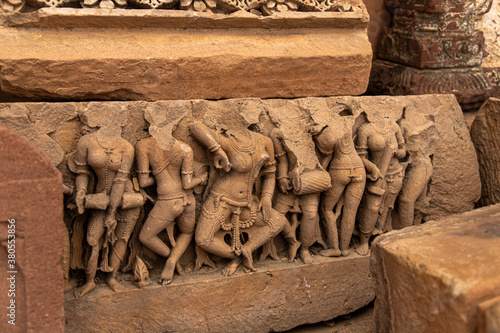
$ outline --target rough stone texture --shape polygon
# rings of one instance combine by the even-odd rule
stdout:
[[[166,287],[155,284],[139,290],[131,285],[124,284],[131,289],[120,293],[114,293],[103,287],[81,299],[75,299],[70,293],[66,294],[65,305],[68,332],[136,331],[153,332],[258,332],[281,331],[303,324],[328,320],[342,314],[346,314],[366,305],[374,298],[373,285],[369,269],[369,258],[365,257],[352,256],[348,258],[338,259],[319,258],[315,264],[307,265],[297,263],[292,265],[274,262],[254,273],[238,273],[230,277],[223,277],[220,272],[182,277]]]
[[[307,119],[326,124],[335,120],[334,113],[342,111],[346,107],[356,117],[362,112],[383,112],[395,121],[401,117],[404,107],[408,113],[420,113],[433,120],[440,138],[435,144],[433,163],[434,172],[429,188],[428,197],[430,201],[429,219],[439,218],[473,209],[480,195],[480,183],[477,159],[461,109],[453,95],[430,95],[428,96],[394,97],[347,97],[309,98],[290,100],[233,99],[222,101],[166,101],[150,103],[146,102],[101,102],[114,103],[118,107],[124,106],[128,109],[130,120],[123,130],[123,137],[133,144],[147,135],[143,112],[146,107],[162,108],[171,112],[186,112],[186,116],[180,122],[174,136],[188,143],[193,147],[195,156],[202,157],[205,153],[188,134],[187,124],[195,120],[200,120],[208,114],[219,115],[224,114],[226,119],[243,117],[248,125],[257,122],[260,113],[267,110],[273,116],[279,119],[290,119],[282,122],[281,129],[284,133],[289,147],[306,168],[314,166],[317,162],[314,151],[314,144],[310,136],[307,136],[304,129],[298,130],[296,125]],[[11,109],[21,110],[33,124],[26,123],[25,128],[13,127],[16,131],[23,133],[34,126],[38,120],[33,114],[44,114],[52,119],[67,119],[60,122],[50,134],[50,140],[57,142],[65,154],[74,150],[83,125],[73,118],[74,114],[84,111],[88,107],[98,106],[99,102],[92,103],[30,103],[0,104],[1,114],[16,114]],[[6,126],[11,126],[14,121],[7,117],[0,120]],[[34,143],[43,149],[43,143]]]
[[[413,1],[403,0],[386,0],[385,3],[393,14],[386,27],[381,26],[379,36],[370,38],[371,42],[380,39],[377,48],[377,59],[373,63],[368,92],[372,94],[406,95],[415,94],[454,93],[464,109],[478,108],[489,97],[500,97],[500,69],[488,61],[481,66],[483,56],[487,55],[485,48],[488,43],[492,44],[490,50],[495,50],[496,28],[497,24],[493,23],[497,6],[493,0],[475,1],[452,1],[422,0]],[[372,4],[366,6],[372,15],[377,2],[373,0],[366,0]],[[493,13],[487,14],[493,4]],[[482,19],[484,23],[479,25],[475,23]],[[370,21],[378,20],[375,16]],[[490,26],[488,33],[486,25]]]
[[[372,55],[366,32],[368,17],[365,11],[354,13],[294,13],[263,18],[248,13],[222,16],[171,11],[156,13],[140,10],[84,10],[52,8],[14,16],[10,21],[11,26],[0,28],[0,79],[2,90],[8,94],[40,100],[82,100],[91,99],[108,100],[215,99],[239,97],[286,98],[314,96],[357,95],[364,93],[367,87]]]
[[[0,125],[0,204],[0,251],[2,272],[0,281],[0,305],[4,313],[0,322],[0,332],[64,332],[64,323],[63,271],[61,265],[63,246],[63,229],[62,184],[61,175],[44,155],[12,131]],[[11,299],[8,295],[10,285],[7,279],[8,219],[15,219],[16,278],[15,289],[16,318],[15,327],[7,323],[6,309]]]
[[[329,321],[308,325],[303,325],[287,331],[287,333],[373,333],[374,326],[373,321],[373,304],[368,305],[368,306],[347,315],[340,316]]]
[[[483,59],[482,66],[485,67],[500,67],[500,0],[493,0],[492,7],[488,13],[481,17],[477,24],[478,30],[482,31],[484,35],[486,44],[485,47],[487,54]]]
[[[494,333],[500,331],[500,295],[491,299],[485,301],[479,304],[478,327],[478,333]]]
[[[370,19],[367,30],[368,37],[372,47],[374,58],[376,58],[380,40],[384,31],[391,21],[392,15],[386,8],[384,0],[364,0],[364,3],[368,12]]]
[[[447,218],[441,221],[430,222],[417,227],[412,227],[379,236],[372,245],[372,272],[376,279],[375,323],[377,332],[476,332],[478,323],[478,306],[482,301],[500,295],[500,265],[498,260],[500,253],[500,205],[496,205]]]
[[[471,137],[477,153],[482,186],[481,200],[477,203],[482,206],[500,203],[500,110],[500,99],[491,98],[486,101],[477,114],[471,127]]]
[[[413,95],[443,93],[454,93],[463,109],[479,108],[489,96],[500,96],[500,82],[496,69],[479,67],[463,68],[435,69],[420,69],[388,61],[378,59],[373,62],[370,80],[368,90],[370,93],[394,95]]]

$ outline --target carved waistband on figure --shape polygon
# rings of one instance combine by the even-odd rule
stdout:
[[[220,225],[220,228],[226,231],[232,231],[232,242],[231,247],[233,252],[240,256],[241,252],[241,243],[240,234],[241,230],[252,226],[255,222],[257,213],[256,206],[253,202],[241,201],[229,198],[226,196],[213,191],[209,192],[214,204],[214,212],[209,212],[204,206],[202,213],[206,218],[213,219],[218,222],[216,224]],[[242,209],[248,209],[249,215],[248,219],[243,221],[240,219],[242,211]],[[230,209],[231,213],[230,218],[225,218],[224,213],[225,209]]]
[[[182,192],[172,195],[158,195],[157,200],[158,201],[168,201],[178,199],[183,199],[183,206],[185,206],[189,204],[191,204],[191,202],[189,199],[188,195],[192,193],[192,190],[191,193],[188,193]]]

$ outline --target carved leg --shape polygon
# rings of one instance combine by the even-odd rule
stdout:
[[[75,292],[75,297],[79,298],[83,296],[93,290],[96,286],[94,279],[96,274],[98,263],[99,254],[101,243],[101,238],[104,233],[104,223],[105,211],[92,211],[88,225],[87,234],[87,241],[91,248],[91,253],[86,266],[86,282],[84,286],[80,289]]]
[[[176,242],[176,244],[173,248],[169,257],[161,274],[162,284],[165,285],[169,284],[173,280],[174,271],[179,259],[184,253],[192,240],[195,227],[195,202],[194,197],[191,199],[192,204],[188,204],[185,208],[184,212],[179,218],[177,224],[181,233]]]
[[[341,223],[340,244],[340,249],[343,256],[348,256],[352,251],[349,247],[355,225],[356,215],[364,190],[365,186],[365,180],[363,177],[363,180],[358,182],[353,182],[348,185],[346,189],[344,197],[345,201]]]
[[[325,228],[328,245],[329,248],[320,252],[320,255],[327,257],[333,257],[340,256],[341,252],[339,248],[339,240],[337,226],[337,217],[333,211],[334,208],[339,202],[345,187],[343,183],[333,182],[332,187],[325,192],[323,199],[321,203],[321,210],[324,221]],[[334,178],[331,173],[332,181]]]
[[[301,229],[300,230],[300,239],[301,243],[300,254],[303,262],[307,264],[311,264],[314,260],[312,256],[309,251],[309,247],[315,242],[316,238],[316,224],[318,221],[318,211],[319,195],[315,194],[310,194],[301,196],[300,201],[302,212],[302,218],[300,222]]]
[[[111,250],[110,260],[110,264],[112,268],[112,271],[109,275],[106,281],[107,285],[115,292],[124,290],[123,286],[116,280],[116,275],[124,259],[127,249],[128,242],[138,218],[140,214],[140,208],[136,208],[120,212],[120,221],[117,226],[115,233],[116,233],[117,239]]]
[[[372,193],[365,192],[365,200],[359,213],[359,219],[360,243],[356,250],[357,253],[364,256],[368,255],[369,251],[369,240],[372,235],[376,223],[379,215],[379,212],[383,197]]]

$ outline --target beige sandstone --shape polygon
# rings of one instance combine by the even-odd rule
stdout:
[[[478,328],[479,304],[500,294],[500,267],[498,259],[500,252],[500,205],[495,205],[425,224],[421,226],[408,228],[381,236],[372,244],[372,271],[376,279],[375,323],[377,332],[476,332]]]
[[[339,315],[349,313],[368,304],[374,297],[372,280],[369,270],[369,258],[355,256],[342,259],[318,259],[316,263],[311,265],[297,264],[285,264],[281,262],[267,263],[265,267],[257,265],[259,272],[246,274],[241,272],[229,277],[222,276],[219,271],[182,277],[174,283],[166,287],[156,284],[138,290],[130,284],[125,284],[127,291],[119,293],[111,293],[106,287],[101,287],[95,292],[81,299],[75,299],[70,293],[66,294],[65,307],[67,321],[66,332],[78,332],[127,331],[131,330],[147,332],[167,331],[186,332],[265,332],[286,330],[305,323],[313,323],[331,319]]]
[[[41,100],[84,100],[89,99],[108,100],[217,99],[240,97],[287,98],[311,96],[358,95],[366,91],[371,63],[371,49],[366,34],[367,12],[337,13],[292,13],[260,18],[252,14],[237,13],[229,15],[172,11],[115,10],[51,8],[32,13],[17,14],[7,18],[7,23],[0,31],[0,81],[3,92],[17,96]]]

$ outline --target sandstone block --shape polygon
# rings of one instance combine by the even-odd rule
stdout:
[[[498,259],[500,252],[500,226],[499,222],[500,205],[496,205],[444,219],[386,234],[376,239],[372,247],[372,271],[376,278],[375,324],[377,332],[476,332],[478,328],[478,305],[485,300],[500,295],[500,267]]]
[[[177,99],[219,99],[240,97],[287,98],[315,96],[359,95],[365,92],[368,82],[372,52],[366,33],[368,17],[365,11],[345,13],[294,13],[261,17],[252,14],[237,13],[229,15],[172,11],[118,10],[48,8],[32,13],[22,13],[9,18],[10,25],[0,29],[0,39],[3,45],[0,51],[0,79],[2,90],[11,95],[40,100],[154,100]]]
[[[0,332],[64,332],[64,319],[63,296],[64,288],[62,263],[63,251],[63,233],[62,180],[60,174],[43,154],[14,132],[1,126],[0,131],[0,205],[0,256],[2,269],[0,287],[0,305],[4,312],[0,325]],[[13,310],[7,309],[14,299],[15,326],[7,322],[6,310],[10,315]],[[15,263],[8,261],[8,255],[15,254]],[[15,238],[9,237],[9,230],[15,230]]]
[[[489,98],[483,105],[477,114],[471,127],[471,137],[477,152],[482,186],[482,192],[479,204],[483,206],[500,203],[500,110],[500,100],[495,98]]]
[[[313,323],[331,319],[339,315],[349,313],[370,303],[374,296],[368,257],[356,257],[341,259],[319,259],[314,265],[273,263],[255,273],[246,274],[241,272],[229,277],[223,277],[219,271],[198,275],[185,276],[166,287],[156,284],[138,290],[130,284],[125,292],[113,293],[103,286],[83,299],[75,299],[71,293],[66,294],[65,305],[68,332],[78,332],[127,331],[131,330],[149,332],[163,331],[188,332],[260,332],[283,331],[305,323]]]

